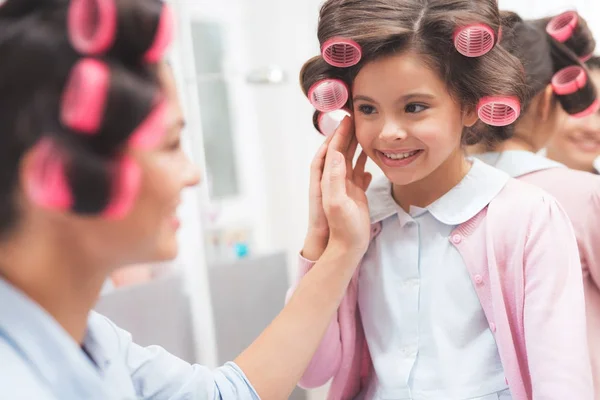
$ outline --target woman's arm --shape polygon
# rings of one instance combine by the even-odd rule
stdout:
[[[311,184],[320,182],[323,212],[329,228],[329,238],[325,252],[300,281],[283,311],[253,344],[235,360],[263,400],[275,400],[287,398],[304,373],[328,328],[329,338],[335,336],[336,312],[357,267],[368,246],[370,235],[370,225],[367,201],[365,191],[370,181],[370,175],[364,172],[367,155],[361,154],[357,162],[356,167],[352,168],[352,160],[356,147],[352,121],[347,117],[342,122],[331,141],[325,143],[326,157],[323,147],[318,151],[315,165],[322,165],[322,176],[317,175],[318,179],[311,179]]]

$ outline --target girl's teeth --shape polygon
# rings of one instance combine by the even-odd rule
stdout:
[[[395,160],[397,160],[407,158],[414,155],[419,151],[417,150],[418,151],[414,151],[406,153],[384,153],[384,155],[388,158]]]

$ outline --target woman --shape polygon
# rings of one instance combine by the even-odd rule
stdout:
[[[178,252],[176,211],[182,190],[199,183],[199,173],[180,148],[180,133],[184,124],[171,71],[161,60],[169,40],[170,25],[168,8],[158,0],[107,1],[7,0],[0,9],[0,56],[11,61],[0,65],[0,122],[3,132],[0,138],[0,372],[1,398],[18,399],[286,399],[304,371],[340,301],[368,240],[368,214],[364,189],[369,180],[362,164],[353,169],[343,161],[352,157],[349,142],[352,126],[346,122],[315,157],[312,172],[312,191],[321,193],[330,233],[327,249],[317,266],[299,284],[289,304],[255,342],[234,361],[214,371],[198,365],[191,366],[158,347],[143,348],[133,343],[130,335],[91,310],[107,277],[121,266],[173,259]]]

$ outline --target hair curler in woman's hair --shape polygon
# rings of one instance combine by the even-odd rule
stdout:
[[[30,199],[38,205],[46,209],[66,211],[76,209],[79,195],[73,190],[68,170],[77,167],[71,164],[67,152],[60,149],[50,137],[44,137],[32,149],[32,164],[31,169],[26,177],[25,189]],[[126,216],[131,209],[134,203],[141,184],[141,171],[137,164],[128,156],[124,155],[106,166],[106,172],[110,186],[108,198],[101,209],[95,210],[98,215],[108,219],[120,219]]]
[[[592,57],[595,46],[595,41],[590,35],[585,21],[581,18],[577,12],[573,11],[567,11],[552,18],[546,26],[546,32],[553,38],[559,42],[564,44],[568,47],[578,56],[580,60],[584,62]]]
[[[494,48],[496,41],[496,36],[492,28],[485,24],[472,24],[457,29],[454,34],[454,46],[459,53],[467,57],[479,57],[485,55]]]
[[[61,107],[61,114],[60,118],[63,125],[79,134],[89,136],[97,135],[101,130],[105,117],[108,99],[111,89],[111,72],[108,65],[96,59],[84,58],[77,63],[73,68],[64,90]],[[155,102],[152,110],[142,123],[138,125],[130,136],[129,143],[132,147],[147,149],[157,146],[166,131],[165,122],[167,107],[163,99]]]
[[[489,96],[481,99],[478,104],[477,109],[478,115],[481,121],[490,126],[505,126],[510,125],[516,121],[520,115],[521,109],[519,100],[515,97]]]
[[[110,86],[110,68],[104,63],[95,59],[88,58],[80,61],[74,66],[71,72],[64,91],[61,107],[61,120],[64,125],[77,132],[86,135],[95,135],[99,130],[104,116],[107,99]]]
[[[322,45],[321,50],[323,59],[329,64],[335,67],[344,68],[353,66],[360,62],[362,55],[362,49],[354,40],[339,37],[335,37],[328,40]]]
[[[580,66],[575,65],[564,68],[556,73],[552,79],[552,86],[553,90],[565,111],[572,116],[578,118],[585,117],[597,111],[600,107],[600,102],[597,97],[595,87],[589,78],[586,70]]]
[[[127,43],[127,51],[137,61],[144,61],[150,63],[158,62],[162,57],[172,39],[174,27],[173,15],[170,7],[165,3],[159,0],[138,0],[127,3],[134,3],[125,11],[121,10],[117,0],[71,0],[68,16],[68,32],[72,46],[79,52],[85,55],[99,56],[111,51],[118,51],[121,43]],[[136,18],[122,18],[122,13],[133,12],[130,8],[143,16]],[[142,43],[134,47],[132,43]],[[139,50],[139,54],[135,54],[135,50]]]
[[[319,111],[325,113],[343,108],[347,103],[349,96],[349,91],[347,86],[341,79],[330,79],[332,78],[319,81],[310,87],[308,93],[308,97],[312,105]]]

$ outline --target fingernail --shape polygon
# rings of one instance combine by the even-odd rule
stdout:
[[[343,159],[343,158],[342,154],[336,151],[337,152],[334,152],[332,161],[333,163],[333,165],[338,165],[342,163]]]

